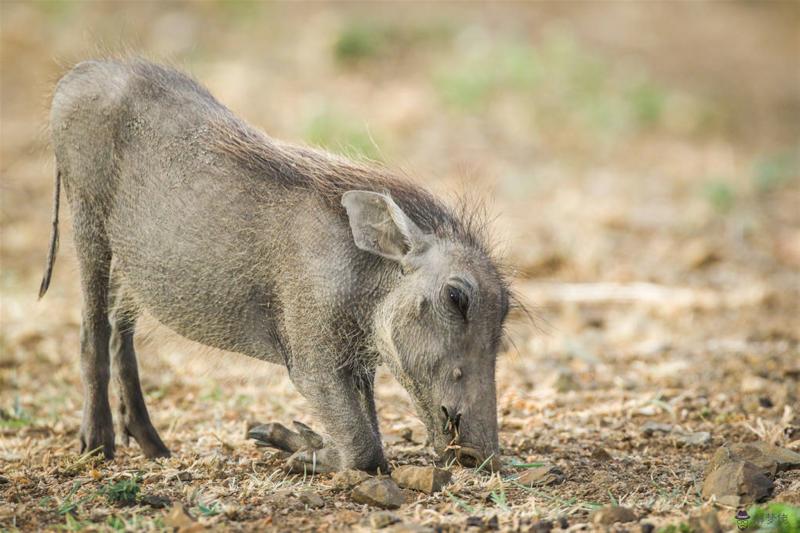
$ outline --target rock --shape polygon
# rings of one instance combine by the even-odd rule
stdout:
[[[565,477],[562,471],[556,465],[544,465],[544,466],[527,469],[518,477],[516,481],[521,484],[528,486],[540,486],[560,484],[564,481]]]
[[[196,525],[197,525],[185,509],[181,503],[175,503],[168,513],[165,515],[163,520],[164,526],[180,531],[186,531],[193,530]]]
[[[539,521],[534,523],[530,525],[529,530],[528,528],[529,533],[550,533],[553,528],[553,523],[550,521],[545,520]]]
[[[400,518],[388,511],[378,511],[370,514],[367,519],[368,526],[372,529],[381,529],[400,521]]]
[[[356,502],[384,508],[392,509],[399,508],[405,501],[404,495],[394,481],[390,478],[371,478],[364,481],[354,488],[351,494],[351,498]]]
[[[175,474],[175,478],[183,482],[189,482],[193,480],[193,476],[191,472],[187,471],[180,471]]]
[[[479,528],[481,532],[485,531],[496,530],[499,528],[499,522],[497,516],[493,516],[490,518],[485,520],[479,516],[471,516],[467,518],[465,526],[467,529],[472,528]]]
[[[654,530],[655,532],[655,527],[653,524],[645,522],[641,524],[641,533],[653,533]]]
[[[800,490],[786,490],[778,495],[774,500],[775,502],[780,503],[785,503],[796,506],[800,507]]]
[[[581,389],[580,385],[577,381],[572,371],[568,369],[560,369],[552,381],[552,385],[558,392],[563,393],[571,391],[576,391]]]
[[[707,474],[727,463],[741,461],[745,461],[751,463],[760,469],[763,474],[773,476],[778,472],[796,468],[800,468],[800,453],[772,445],[762,441],[747,443],[742,443],[721,447],[714,455],[707,469]]]
[[[303,492],[298,495],[301,502],[311,508],[319,508],[324,507],[325,504],[323,499],[317,494],[312,492]]]
[[[415,524],[405,523],[401,523],[399,524],[395,524],[388,527],[383,530],[386,533],[434,533],[434,529],[424,526]]]
[[[141,503],[157,509],[165,508],[172,502],[169,498],[164,496],[151,494],[148,494],[141,497]]]
[[[466,521],[465,527],[468,528],[474,527],[475,528],[483,528],[483,519],[478,516],[469,516]]]
[[[655,422],[648,422],[643,425],[641,430],[643,435],[647,437],[651,437],[657,433],[669,434],[673,429],[673,425],[661,423]]]
[[[722,533],[723,530],[719,522],[716,511],[711,510],[701,515],[692,517],[689,520],[689,526],[691,530],[697,533]]]
[[[439,468],[431,466],[423,467],[408,465],[397,467],[391,474],[392,479],[401,487],[424,492],[428,494],[432,494],[441,491],[444,486],[450,482],[452,475],[449,471]]]
[[[594,512],[592,520],[597,525],[611,525],[617,523],[623,523],[637,521],[637,516],[630,508],[619,506],[605,506]]]
[[[333,478],[334,489],[348,490],[370,478],[368,473],[358,470],[344,470],[336,473]]]
[[[599,462],[607,462],[613,460],[613,458],[608,451],[603,448],[598,446],[593,449],[591,453],[591,458]]]
[[[702,494],[704,498],[709,499],[714,495],[721,504],[735,506],[757,502],[767,497],[771,490],[773,485],[771,480],[765,476],[757,466],[751,463],[743,461],[736,461],[723,464],[711,472],[706,478],[703,484]]]
[[[703,432],[683,433],[676,435],[675,439],[679,445],[688,446],[703,446],[711,442],[711,436],[709,432]]]
[[[698,270],[706,267],[721,260],[720,254],[714,249],[710,243],[704,241],[696,240],[687,244],[682,251],[686,266],[692,270]]]

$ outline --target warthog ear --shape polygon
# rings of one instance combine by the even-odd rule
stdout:
[[[425,235],[417,226],[388,195],[374,192],[357,190],[344,193],[341,202],[347,212],[355,244],[360,249],[400,262],[410,251],[423,249],[425,242]]]

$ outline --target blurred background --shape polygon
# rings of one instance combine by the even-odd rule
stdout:
[[[515,287],[534,311],[537,325],[513,316],[511,344],[499,367],[502,437],[510,454],[570,461],[577,484],[563,490],[597,500],[657,479],[689,491],[708,450],[687,451],[663,445],[674,471],[608,471],[599,478],[579,461],[599,439],[609,449],[636,455],[629,437],[643,421],[660,419],[711,432],[713,442],[757,436],[798,448],[798,389],[800,321],[800,3],[738,0],[725,2],[558,2],[475,4],[424,3],[342,4],[245,2],[4,2],[2,6],[0,118],[1,261],[0,408],[9,441],[0,452],[16,462],[56,443],[71,451],[80,413],[77,354],[80,305],[67,209],[62,209],[62,247],[51,292],[37,304],[36,295],[46,253],[51,207],[53,164],[47,129],[48,97],[59,76],[80,60],[121,53],[137,54],[186,69],[232,110],[273,137],[380,161],[448,198],[466,192],[488,200],[499,250],[514,272]],[[145,387],[157,427],[168,427],[167,444],[188,454],[219,445],[211,434],[242,441],[238,424],[248,417],[286,421],[303,414],[303,403],[275,368],[248,363],[215,365],[221,358],[179,341],[153,323],[139,340]],[[380,396],[400,399],[380,407],[388,437],[414,422],[404,393],[384,374]],[[692,504],[668,495],[650,504],[655,513]],[[46,439],[20,430],[26,427],[47,427]],[[652,497],[652,488],[630,497]]]

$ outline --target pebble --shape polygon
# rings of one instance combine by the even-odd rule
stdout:
[[[141,497],[141,503],[157,509],[165,508],[172,502],[169,498],[164,496],[151,494],[148,494]]]
[[[707,474],[728,462],[745,461],[751,463],[760,469],[763,474],[773,476],[778,472],[796,468],[800,468],[800,453],[772,445],[762,441],[743,443],[720,447],[713,457],[707,469]]]
[[[405,497],[395,482],[390,478],[370,478],[356,486],[351,493],[351,498],[356,502],[389,509],[399,508],[405,501]]]
[[[529,533],[550,533],[553,528],[553,523],[550,521],[545,520],[537,522],[530,525],[529,530],[528,528]]]
[[[325,504],[323,499],[317,494],[312,492],[304,492],[298,495],[301,502],[302,502],[309,507],[314,508],[319,508],[324,507]]]
[[[431,466],[422,467],[409,465],[405,465],[394,469],[391,475],[392,479],[401,487],[414,490],[421,491],[427,494],[432,494],[441,491],[444,486],[450,482],[452,475],[449,471],[439,468]]]
[[[673,426],[669,424],[654,422],[648,422],[643,425],[641,430],[643,435],[647,437],[651,437],[657,433],[662,433],[667,434],[671,432],[673,428]]]
[[[722,533],[723,530],[719,522],[716,511],[711,510],[701,515],[692,517],[689,520],[689,526],[695,533]]]
[[[434,529],[424,526],[415,524],[407,523],[398,523],[388,527],[383,530],[386,533],[434,533]]]
[[[597,461],[602,462],[608,462],[614,459],[608,451],[601,447],[595,447],[591,453],[591,458]]]
[[[709,432],[701,431],[702,432],[684,433],[680,433],[675,437],[678,444],[686,446],[703,446],[711,442],[711,436]]]
[[[400,521],[400,518],[388,511],[378,511],[370,514],[367,520],[369,527],[373,529],[381,529]]]
[[[370,478],[368,473],[358,470],[345,470],[336,473],[332,479],[334,488],[342,490],[348,490]]]
[[[630,508],[619,506],[606,506],[594,512],[593,517],[593,522],[597,525],[610,525],[618,523],[632,522],[638,520],[636,515]]]
[[[169,528],[174,528],[175,530],[186,531],[193,530],[197,525],[195,522],[185,509],[182,504],[176,502],[167,514],[164,516],[163,521],[164,525]]]
[[[539,485],[537,486],[554,485],[562,483],[565,479],[563,472],[556,465],[544,465],[540,467],[526,469],[516,480],[520,484],[528,486]]]
[[[709,499],[714,495],[718,502],[726,505],[735,506],[757,502],[767,497],[771,491],[773,486],[772,481],[764,475],[759,467],[749,462],[743,461],[736,461],[723,464],[711,472],[706,478],[703,484],[702,494],[704,498]]]

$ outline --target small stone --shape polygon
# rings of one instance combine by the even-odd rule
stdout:
[[[157,509],[166,508],[172,502],[169,498],[164,496],[151,494],[148,494],[141,497],[141,503],[145,504]]]
[[[688,446],[703,446],[711,442],[711,436],[709,432],[701,431],[702,432],[682,433],[675,436],[676,440],[679,445]]]
[[[470,528],[470,527],[481,528],[483,527],[483,519],[478,516],[469,516],[466,521],[465,527]]]
[[[722,533],[722,528],[719,522],[716,512],[712,511],[709,511],[701,515],[692,517],[689,520],[689,525],[692,530],[697,533]]]
[[[737,506],[743,504],[755,503],[767,497],[772,489],[772,481],[764,475],[756,465],[743,461],[737,461],[724,464],[711,472],[706,478],[703,485],[702,496],[707,499],[716,496],[717,500],[728,505]]]
[[[642,433],[645,437],[651,437],[658,433],[668,434],[672,431],[673,427],[672,425],[668,424],[649,421],[644,424],[641,429]]]
[[[562,471],[556,465],[544,465],[544,466],[527,469],[515,480],[522,485],[531,486],[535,485],[540,486],[560,484],[564,481],[565,477]]]
[[[6,484],[10,483],[10,481],[7,477],[1,476],[0,477],[0,484]]]
[[[741,443],[719,448],[713,457],[707,469],[707,474],[727,463],[741,461],[745,461],[751,463],[760,469],[762,473],[768,476],[773,476],[778,472],[796,468],[800,468],[800,453],[772,445],[762,441],[746,443]]]
[[[175,476],[176,479],[183,482],[189,482],[193,480],[193,476],[191,472],[187,471],[179,471]]]
[[[655,531],[655,527],[653,524],[645,522],[641,524],[641,533],[652,533]]]
[[[550,533],[553,528],[553,523],[550,521],[545,520],[533,523],[528,530],[531,533]]]
[[[791,490],[787,490],[779,494],[774,500],[775,502],[780,503],[785,503],[796,506],[800,506],[800,491]]]
[[[400,521],[400,519],[394,514],[388,511],[378,511],[370,514],[367,520],[368,524],[371,529],[381,529]]]
[[[351,493],[351,497],[355,502],[391,509],[399,508],[405,501],[404,495],[394,481],[390,478],[370,478],[356,486]]]
[[[704,241],[696,240],[688,243],[683,250],[683,255],[686,266],[693,270],[701,269],[706,267],[721,260],[719,253],[715,250],[710,243]]]
[[[405,465],[394,469],[391,475],[392,479],[401,487],[424,492],[428,494],[432,494],[441,491],[444,486],[450,482],[452,475],[449,471],[439,468],[431,466],[423,467],[409,465]]]
[[[358,470],[345,470],[336,473],[332,480],[335,489],[344,490],[350,489],[370,478],[370,476],[365,472]]]
[[[593,522],[598,525],[611,525],[617,523],[631,522],[637,520],[636,514],[630,508],[619,506],[604,506],[593,513]]]
[[[311,508],[319,508],[324,507],[325,504],[323,499],[317,494],[312,492],[303,492],[298,496],[300,501],[306,505]]]
[[[194,521],[185,509],[182,504],[176,502],[170,510],[164,517],[163,522],[165,526],[177,530],[191,529],[195,525]]]
[[[397,523],[389,526],[383,530],[386,533],[434,533],[434,529],[424,526],[416,524],[406,523]]]
[[[613,460],[613,458],[610,453],[603,448],[598,446],[593,449],[591,453],[591,458],[599,462],[607,462]]]
[[[574,375],[569,369],[560,369],[553,380],[553,386],[558,392],[562,393],[580,390],[581,388]]]

